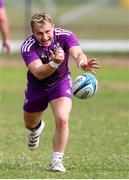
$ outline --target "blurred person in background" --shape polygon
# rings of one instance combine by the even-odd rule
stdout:
[[[89,71],[95,74],[93,68],[99,68],[98,62],[94,59],[87,59],[86,55],[83,52],[75,35],[70,31],[59,28],[55,28],[52,18],[47,14],[43,12],[39,12],[32,15],[31,21],[32,35],[27,38],[24,42],[21,47],[21,53],[26,65],[28,69],[27,74],[27,87],[25,91],[25,101],[23,106],[24,112],[24,119],[26,128],[29,130],[28,141],[28,146],[30,150],[34,150],[38,147],[39,143],[39,139],[45,125],[43,120],[41,120],[41,117],[47,108],[49,103],[52,109],[54,115],[55,121],[55,131],[53,137],[53,152],[51,164],[51,170],[54,171],[66,172],[65,168],[62,162],[68,139],[69,133],[69,127],[68,123],[71,110],[72,106],[72,95],[73,97],[70,72],[68,66],[68,59],[70,54],[76,62],[78,67],[85,71]]]
[[[9,54],[12,52],[12,49],[9,36],[9,25],[7,16],[6,11],[4,5],[4,1],[2,0],[0,0],[0,29],[2,37],[3,44],[2,42],[2,47],[3,51],[5,48]]]

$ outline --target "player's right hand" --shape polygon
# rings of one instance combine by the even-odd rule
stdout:
[[[55,63],[62,63],[64,59],[65,56],[64,51],[61,47],[57,47],[59,48],[56,48],[54,52],[52,50],[48,51],[50,52],[51,59],[52,58]]]
[[[11,44],[9,40],[5,40],[3,43],[3,47],[2,47],[4,52],[4,50],[7,51],[8,54],[11,54],[12,53],[12,49]]]

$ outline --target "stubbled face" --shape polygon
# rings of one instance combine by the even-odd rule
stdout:
[[[32,30],[33,33],[38,42],[42,44],[42,45],[48,47],[46,46],[50,46],[50,44],[51,44],[53,40],[54,35],[53,31],[54,33],[54,25],[50,23],[46,23],[44,26],[40,27],[34,27]]]

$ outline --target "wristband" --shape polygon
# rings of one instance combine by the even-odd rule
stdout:
[[[49,62],[49,65],[53,68],[57,69],[60,64],[61,63],[57,63],[52,60],[52,61]]]
[[[85,63],[86,65],[85,60],[82,59],[82,61],[81,59],[78,65],[79,68],[82,69],[82,67]]]

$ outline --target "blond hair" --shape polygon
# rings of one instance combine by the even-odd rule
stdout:
[[[31,26],[32,30],[35,26],[37,27],[41,27],[45,25],[47,23],[53,24],[53,22],[51,16],[47,14],[44,12],[38,12],[34,14],[31,19]]]

